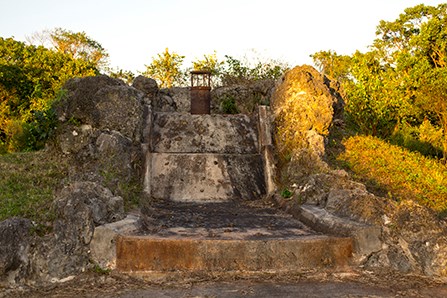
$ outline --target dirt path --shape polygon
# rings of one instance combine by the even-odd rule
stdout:
[[[49,286],[8,289],[0,289],[0,297],[103,297],[120,297],[124,298],[143,297],[436,297],[447,297],[447,283],[441,281],[414,276],[405,276],[392,274],[384,272],[379,273],[365,272],[323,273],[311,272],[304,274],[287,275],[275,274],[247,274],[243,276],[227,274],[223,275],[188,275],[174,274],[157,278],[130,277],[113,272],[106,275],[101,275],[93,273],[86,273],[63,283],[56,283]]]

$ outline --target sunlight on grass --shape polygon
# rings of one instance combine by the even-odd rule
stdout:
[[[435,159],[425,157],[418,153],[409,151],[397,146],[391,145],[380,139],[368,136],[355,136],[344,140],[345,152],[338,156],[338,160],[347,164],[348,166],[355,174],[364,179],[376,182],[379,186],[388,190],[392,196],[399,200],[413,199],[441,214],[447,214],[447,167]]]

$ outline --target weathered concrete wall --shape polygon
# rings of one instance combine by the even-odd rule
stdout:
[[[250,200],[259,199],[266,194],[266,188],[263,159],[259,153],[258,122],[256,118],[251,118],[246,115],[194,115],[182,113],[159,113],[153,113],[151,134],[149,148],[146,158],[146,167],[145,190],[152,198],[169,199],[180,201],[216,202],[231,200]]]
[[[258,152],[258,143],[256,122],[246,115],[196,115],[176,113],[155,113],[152,135],[152,152],[189,153],[216,153],[239,154],[254,154]]]
[[[155,198],[165,198],[180,201],[208,201],[210,202],[232,200],[247,200],[260,199],[265,193],[265,185],[262,161],[260,155],[202,154],[183,154],[161,153],[153,153],[151,156],[151,176],[150,180],[151,186],[151,196]]]

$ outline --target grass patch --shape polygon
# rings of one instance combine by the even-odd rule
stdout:
[[[410,199],[415,200],[419,203],[432,209],[442,216],[447,215],[447,167],[436,159],[422,156],[423,155],[386,142],[377,138],[369,136],[353,136],[346,139],[343,143],[345,151],[338,156],[339,162],[346,164],[355,175],[366,181],[373,181],[378,187],[386,189],[392,197],[398,200],[403,200]]]
[[[44,224],[53,221],[55,215],[52,206],[55,191],[62,186],[62,183],[67,175],[68,167],[64,161],[43,151],[36,152],[14,153],[0,155],[0,220],[4,220],[8,218],[16,216],[28,218],[34,221],[38,224]]]

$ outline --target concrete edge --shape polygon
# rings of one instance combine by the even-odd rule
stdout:
[[[267,195],[272,195],[276,190],[276,185],[274,179],[276,175],[276,171],[274,153],[273,143],[272,134],[273,136],[272,130],[271,111],[269,106],[262,106],[262,105],[258,107],[258,139],[259,143],[258,145],[260,154],[261,154],[263,162],[266,188]]]
[[[130,213],[125,219],[115,222],[102,225],[95,228],[93,237],[90,243],[90,252],[92,261],[103,269],[109,269],[111,270],[116,269],[116,240],[119,235],[127,234],[125,235],[133,234],[139,230],[139,216]]]
[[[382,250],[381,231],[381,227],[357,222],[350,219],[339,217],[322,208],[312,205],[306,204],[300,205],[296,203],[289,202],[274,195],[274,203],[287,212],[295,217],[314,230],[319,232],[337,236],[350,237],[353,239],[354,248],[354,263],[361,264],[373,253]]]
[[[167,238],[154,238],[150,236],[130,236],[122,235],[117,238],[117,270],[124,272],[165,271],[183,271],[187,272],[210,271],[216,272],[225,271],[238,271],[242,270],[255,271],[275,270],[296,271],[303,269],[321,268],[325,269],[348,268],[352,252],[352,239],[347,237],[338,237],[323,235],[310,235],[295,239],[227,240],[221,239]]]

